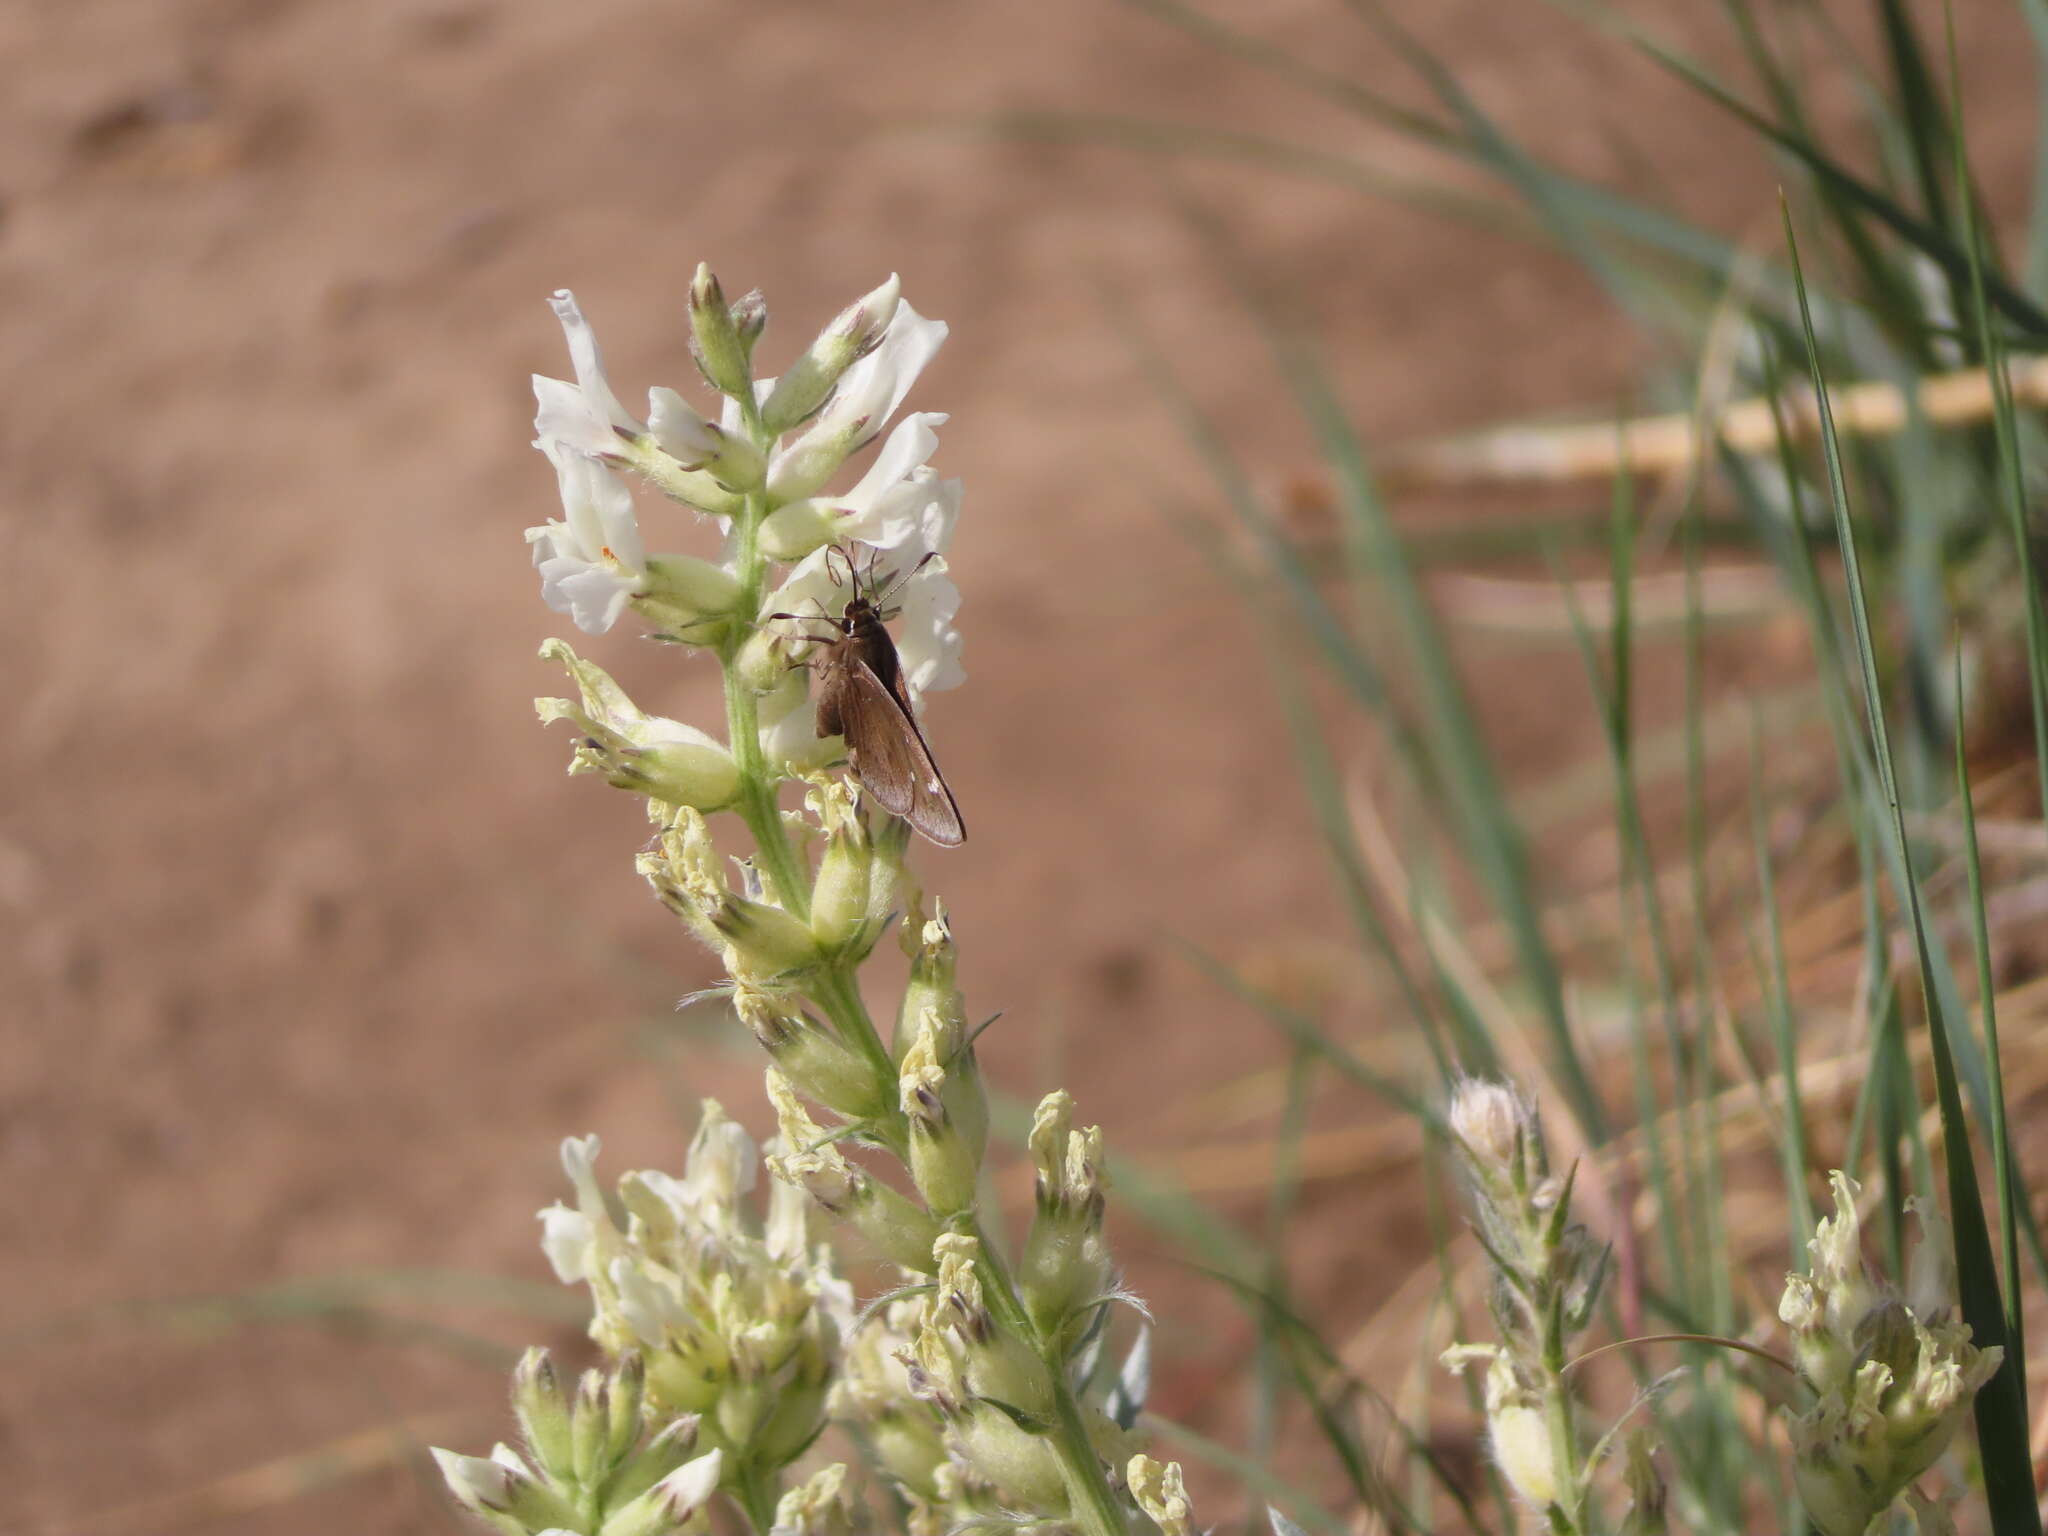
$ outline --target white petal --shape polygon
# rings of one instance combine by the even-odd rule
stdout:
[[[557,439],[541,439],[541,448],[557,471],[559,493],[574,546],[558,551],[594,563],[613,560],[636,575],[644,572],[644,547],[637,523],[631,493],[624,481],[599,461]]]
[[[706,1100],[703,1116],[686,1158],[684,1186],[700,1210],[709,1207],[727,1207],[753,1189],[758,1175],[759,1154],[751,1137],[739,1123],[730,1119],[715,1102]]]
[[[792,703],[775,713],[766,708],[770,701],[764,698],[760,727],[760,736],[764,755],[771,763],[784,765],[801,772],[823,767],[840,753],[844,746],[838,737],[818,738],[814,702],[799,692]]]
[[[833,567],[839,558],[829,546],[813,552],[793,567],[781,585],[766,600],[763,612],[784,612],[806,616],[817,614],[835,616],[843,612],[847,595],[843,586],[832,578]]]
[[[961,635],[952,622],[960,604],[960,591],[946,574],[943,559],[932,562],[905,584],[897,599],[903,615],[897,645],[904,678],[912,693],[918,696],[959,686],[966,678],[960,661]]]
[[[544,600],[552,610],[570,615],[577,628],[594,635],[608,631],[622,614],[639,584],[638,580],[610,566],[560,556],[539,562]]]
[[[595,1226],[591,1219],[580,1211],[556,1204],[538,1213],[543,1225],[541,1245],[559,1280],[566,1285],[590,1278],[590,1262],[595,1245]]]
[[[620,440],[609,422],[575,384],[536,374],[531,377],[537,403],[537,412],[534,424],[539,446],[554,441],[584,453],[616,456],[620,448]]]
[[[719,449],[719,441],[711,432],[705,418],[676,391],[665,387],[655,387],[649,391],[649,429],[663,450],[687,466],[700,464]]]
[[[861,482],[842,500],[849,506],[863,510],[873,505],[877,499],[928,461],[938,448],[937,428],[949,419],[945,413],[919,412],[908,415],[896,426]]]
[[[863,440],[879,433],[945,340],[949,329],[944,322],[922,318],[906,300],[901,301],[880,346],[849,369],[820,422],[836,422],[841,429],[857,417],[867,417]]]
[[[617,1294],[619,1314],[642,1343],[657,1348],[672,1335],[691,1329],[690,1313],[673,1286],[672,1278],[656,1267],[623,1257],[613,1260],[608,1273]]]
[[[685,1521],[706,1503],[716,1493],[722,1474],[722,1449],[715,1449],[691,1461],[655,1485],[652,1492],[667,1504],[672,1522],[679,1523]]]
[[[609,385],[593,330],[582,315],[571,291],[564,289],[551,294],[550,303],[564,330],[579,388],[593,410],[613,425],[625,428],[637,434],[645,429],[626,412]]]
[[[560,1157],[563,1168],[577,1194],[579,1206],[585,1213],[594,1217],[604,1212],[603,1197],[595,1178],[594,1165],[601,1150],[601,1140],[595,1133],[581,1138],[565,1138],[560,1147]]]

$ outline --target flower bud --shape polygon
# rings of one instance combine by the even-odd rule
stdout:
[[[778,379],[762,409],[764,427],[776,435],[786,432],[814,414],[824,403],[848,367],[874,349],[880,341],[897,309],[901,290],[900,279],[894,274],[882,285],[843,311]]]
[[[1057,1457],[1048,1439],[1029,1433],[998,1408],[976,1404],[950,1426],[949,1439],[957,1455],[981,1479],[992,1484],[1003,1507],[1028,1510],[1041,1522],[1063,1521],[1070,1508],[1068,1488]]]
[[[1131,1457],[1127,1467],[1126,1482],[1133,1499],[1164,1536],[1191,1536],[1191,1506],[1185,1491],[1181,1468],[1178,1463],[1161,1464],[1142,1454]]]
[[[806,1190],[819,1205],[850,1223],[887,1261],[907,1270],[931,1272],[933,1248],[941,1230],[937,1220],[896,1191],[852,1165],[802,1107],[788,1078],[772,1067],[767,1074],[768,1094],[777,1111],[783,1150],[767,1158],[772,1172],[781,1180]]]
[[[489,1459],[465,1456],[435,1447],[433,1454],[456,1500],[499,1530],[517,1535],[573,1526],[577,1516],[569,1503],[536,1476],[508,1446],[499,1445]]]
[[[599,1528],[599,1536],[670,1536],[705,1525],[700,1517],[718,1488],[723,1462],[723,1451],[715,1449],[689,1462],[608,1516]]]
[[[650,433],[659,447],[686,470],[702,470],[726,490],[742,495],[761,489],[767,463],[761,451],[745,438],[705,419],[674,390],[659,386],[650,391]]]
[[[812,498],[804,498],[780,506],[763,521],[760,531],[761,549],[772,559],[792,563],[800,561],[813,552],[837,541],[846,516],[831,503]]]
[[[620,439],[618,457],[672,501],[714,517],[731,518],[744,507],[744,495],[721,485],[708,470],[688,468],[660,446],[651,432]]]
[[[694,807],[673,807],[661,817],[654,849],[636,857],[636,867],[665,906],[684,919],[698,939],[714,950],[723,951],[726,941],[711,920],[728,897],[719,856],[702,815]]]
[[[749,291],[730,304],[730,314],[736,334],[750,356],[755,345],[765,329],[769,316],[763,292],[757,288]]]
[[[531,1457],[544,1475],[558,1475],[572,1466],[571,1413],[547,1350],[538,1347],[527,1350],[513,1373],[512,1396],[514,1411]]]
[[[742,326],[708,265],[700,263],[690,288],[689,301],[692,352],[705,379],[720,392],[735,399],[749,400],[753,391],[750,356],[753,342],[766,322],[766,307],[757,291],[740,302],[747,306],[745,324],[752,335],[743,335]]]
[[[1534,1109],[1512,1086],[1484,1079],[1467,1077],[1456,1084],[1447,1117],[1462,1150],[1480,1177],[1489,1181],[1513,1182],[1531,1145],[1540,1150]]]
[[[843,952],[854,961],[864,957],[880,927],[872,920],[871,879],[874,855],[865,811],[856,804],[852,789],[843,781],[830,780],[814,789],[807,798],[827,837],[810,900],[813,933],[827,953]]]
[[[647,557],[644,581],[632,604],[634,611],[655,628],[656,638],[687,645],[710,646],[717,644],[730,622],[739,591],[737,580],[720,566],[694,556],[671,554]]]
[[[972,1209],[977,1196],[979,1154],[952,1119],[944,1096],[949,1076],[939,1062],[936,1035],[931,1026],[933,1015],[928,1009],[925,1026],[903,1060],[899,1074],[899,1105],[909,1124],[908,1164],[915,1186],[931,1212],[942,1219]]]
[[[878,1112],[885,1100],[874,1066],[821,1024],[760,989],[740,983],[733,996],[734,1007],[790,1083],[802,1094],[856,1120]]]
[[[813,968],[823,959],[810,927],[779,907],[730,893],[711,915],[710,923],[726,939],[735,976],[743,980],[777,977]]]
[[[984,1304],[977,1268],[980,1258],[980,1244],[970,1235],[947,1233],[936,1240],[933,1256],[937,1263],[937,1282],[925,1315],[926,1326],[949,1329],[958,1339],[968,1385],[974,1394],[1040,1423],[1050,1420],[1054,1410],[1054,1388],[1047,1366],[1023,1340],[997,1325]]]
[[[543,659],[560,662],[569,670],[581,693],[581,704],[558,698],[536,699],[536,710],[544,724],[565,719],[575,724],[584,736],[572,755],[570,773],[599,773],[611,784],[668,804],[712,810],[729,803],[739,792],[739,772],[727,749],[699,730],[668,719],[645,715],[603,669],[579,658],[565,642],[550,639],[541,649]]]
[[[575,1482],[586,1487],[599,1485],[611,1469],[611,1384],[603,1371],[592,1369],[584,1372],[580,1380],[572,1414],[572,1474]]]
[[[1100,1127],[1077,1132],[1071,1126],[1072,1099],[1062,1090],[1041,1101],[1028,1143],[1037,1168],[1035,1217],[1019,1264],[1019,1284],[1029,1313],[1043,1336],[1054,1339],[1068,1322],[1086,1322],[1085,1311],[1111,1288],[1112,1263],[1101,1233],[1106,1188]]]

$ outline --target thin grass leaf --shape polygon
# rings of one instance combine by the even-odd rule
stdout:
[[[1946,1168],[1961,1310],[1981,1348],[2005,1345],[2006,1315],[1971,1153],[1971,1140],[1949,1047],[1954,1024],[1944,1014],[1934,983],[1934,964],[1895,779],[1856,543],[1818,350],[1807,309],[1796,241],[1788,207],[1783,216],[1795,283],[1801,294],[1809,364],[1820,405],[1823,449],[1864,686],[1873,753],[1891,815],[1901,877],[1900,897],[1907,910],[1929,1012],[1929,1035],[1939,1109],[1947,1145]],[[2033,1493],[2025,1384],[2017,1373],[2018,1359],[2010,1352],[1976,1399],[1975,1421],[1992,1529],[2001,1536],[2039,1536],[2042,1521]]]
[[[1811,142],[1779,126],[1721,86],[1704,68],[1638,34],[1633,40],[1646,55],[1806,166],[1819,180],[1870,215],[1942,269],[1957,284],[1970,280],[1969,255],[1938,229],[1931,226],[1818,149]],[[2048,313],[2003,279],[1987,272],[1984,279],[1987,299],[2028,336],[2048,344]],[[1803,274],[1796,274],[1801,293],[1804,301]]]
[[[2008,1346],[2018,1357],[2018,1376],[2026,1379],[2017,1213],[2025,1207],[2025,1195],[2017,1180],[2007,1122],[1998,1031],[1996,998],[1975,814],[1963,732],[1956,737],[1956,781],[1963,826],[1969,903],[1981,1016],[1992,1080],[1990,1142],[1992,1149],[2005,1294],[2005,1316]],[[1956,683],[1961,685],[1959,656]]]

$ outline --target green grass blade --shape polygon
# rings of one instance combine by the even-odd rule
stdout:
[[[1895,778],[1854,530],[1818,347],[1804,301],[1804,283],[1788,207],[1783,214],[1795,284],[1800,292],[1812,381],[1818,397],[1823,450],[1864,687],[1873,752],[1896,840],[1901,899],[1909,917],[1929,1012],[1929,1039],[1947,1151],[1946,1167],[1961,1309],[1980,1348],[2005,1344],[2005,1310],[1971,1153],[1971,1140],[1949,1048],[1953,1030],[1937,995],[1929,938]],[[2025,1384],[2017,1374],[2018,1356],[2008,1353],[1999,1370],[1977,1395],[1975,1419],[1992,1529],[2001,1536],[2039,1536],[2042,1521],[2033,1493]]]
[[[1815,147],[1811,142],[1781,127],[1729,92],[1698,65],[1640,35],[1636,45],[1666,69],[1805,165],[1825,187],[1865,212],[1940,267],[1957,285],[1970,281],[1970,261],[1967,253],[1948,237]],[[1986,295],[1998,310],[2029,336],[2048,342],[2048,313],[2003,279],[1987,272],[1984,278]]]
[[[1993,975],[1982,872],[1964,734],[1957,731],[1955,765],[1958,800],[1962,815],[1969,904],[1981,1017],[1992,1080],[1990,1142],[1992,1148],[2003,1276],[2005,1280],[2005,1313],[2008,1347],[2016,1355],[2019,1378],[2026,1380],[2017,1213],[2024,1205],[2024,1194],[2017,1182],[2007,1122],[1998,1031],[1995,980]],[[1957,687],[1961,688],[1961,668],[1958,656]]]

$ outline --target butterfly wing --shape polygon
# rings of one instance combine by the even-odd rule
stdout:
[[[905,701],[862,659],[848,656],[832,682],[830,703],[847,743],[849,760],[863,787],[890,813],[903,817],[916,830],[939,846],[957,846],[964,841],[964,825],[957,805]],[[821,698],[820,717],[822,725],[826,701]]]

